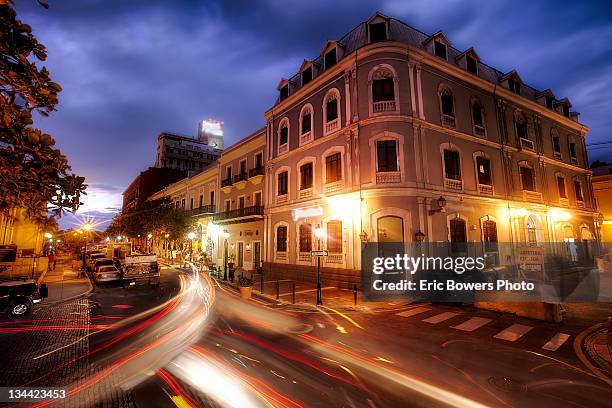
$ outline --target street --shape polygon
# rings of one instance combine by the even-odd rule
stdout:
[[[575,354],[573,340],[584,328],[578,323],[550,324],[453,305],[409,304],[369,310],[339,310],[331,307],[309,308],[289,304],[275,305],[255,298],[242,301],[234,290],[203,275],[164,266],[159,289],[143,286],[124,288],[116,284],[102,285],[83,297],[51,305],[40,305],[28,320],[1,322],[2,360],[12,369],[2,372],[0,386],[64,386],[70,396],[65,406],[169,407],[174,406],[377,406],[599,406],[612,396],[611,386],[591,372]],[[495,335],[513,324],[531,328],[512,342]],[[561,329],[572,337],[556,347],[542,348]]]

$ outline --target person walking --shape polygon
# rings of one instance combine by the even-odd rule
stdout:
[[[48,270],[50,271],[55,270],[55,266],[56,262],[54,253],[53,252],[49,252],[48,257]]]

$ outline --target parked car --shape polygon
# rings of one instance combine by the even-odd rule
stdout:
[[[28,315],[31,312],[33,305],[41,301],[48,296],[48,289],[45,283],[38,286],[34,280],[29,279],[27,280],[10,280],[0,281],[0,310],[4,313],[8,313],[11,317],[16,318]]]
[[[93,263],[98,259],[105,258],[105,254],[99,252],[95,252],[88,255],[86,264],[88,269],[92,269],[93,267]]]
[[[160,272],[156,254],[150,254],[148,255],[138,255],[126,256],[122,269],[123,273],[123,286],[133,286],[140,282],[147,283],[152,286],[159,286]]]
[[[105,265],[99,266],[93,274],[94,280],[96,284],[106,282],[117,281],[121,280],[121,274],[120,270],[115,267],[115,266],[111,264],[109,265]]]
[[[97,272],[99,268],[103,266],[114,265],[114,260],[109,258],[98,258],[93,261],[92,266],[92,270],[93,272]]]

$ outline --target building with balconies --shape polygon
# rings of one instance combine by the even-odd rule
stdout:
[[[265,269],[268,277],[314,280],[316,273],[310,251],[320,246],[330,254],[323,259],[323,283],[351,286],[359,281],[361,242],[411,242],[424,235],[425,242],[482,243],[485,255],[499,264],[508,254],[501,253],[497,242],[536,244],[546,242],[593,242],[598,234],[595,221],[597,217],[585,144],[588,127],[580,123],[567,98],[557,99],[551,90],[540,91],[528,85],[515,69],[506,74],[482,62],[475,49],[457,50],[443,32],[428,35],[396,19],[377,13],[338,40],[326,42],[319,55],[304,61],[298,72],[278,83],[279,98],[266,113],[265,234]],[[235,162],[222,168],[222,189],[232,189],[246,168]],[[317,226],[325,230],[324,238],[319,243],[312,233]],[[443,211],[438,211],[438,202],[447,203]]]

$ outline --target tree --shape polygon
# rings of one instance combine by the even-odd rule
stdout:
[[[45,47],[33,36],[31,27],[16,18],[16,14],[10,2],[0,2],[0,24],[0,106],[0,213],[8,213],[11,208],[25,208],[27,217],[39,224],[45,224],[48,211],[60,217],[65,210],[76,211],[81,203],[80,198],[85,192],[84,178],[72,173],[66,157],[55,147],[55,141],[52,136],[32,126],[34,112],[47,117],[55,108],[58,102],[58,95],[62,88],[52,80],[46,67],[39,68],[36,63],[45,61],[47,56]]]
[[[145,236],[150,233],[158,238],[169,234],[169,239],[174,240],[179,240],[184,239],[188,232],[192,230],[195,226],[193,219],[186,210],[175,208],[172,202],[169,198],[165,197],[160,199],[145,202],[141,208],[131,210],[125,213],[121,213],[114,217],[106,232],[108,236],[123,235],[127,235],[133,237],[140,235]]]

